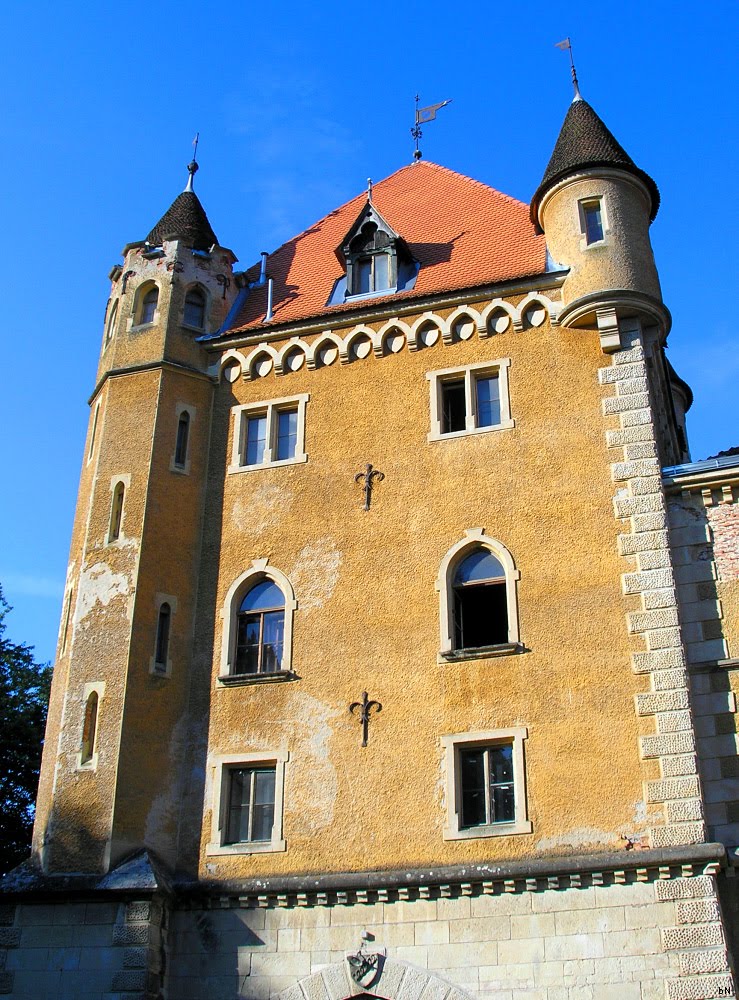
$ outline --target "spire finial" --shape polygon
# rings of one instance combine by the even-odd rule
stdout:
[[[555,44],[556,47],[562,50],[568,50],[569,52],[571,67],[571,73],[574,91],[573,102],[578,101],[583,99],[579,89],[579,85],[576,72],[573,56],[571,42],[569,37]]]
[[[373,183],[371,178],[367,178],[367,198],[369,203],[372,203],[372,197]]]
[[[187,168],[189,175],[185,191],[193,192],[193,182],[195,174],[199,168],[199,166],[196,160],[198,143],[199,141],[199,134],[197,132],[192,144],[194,148],[193,157]]]

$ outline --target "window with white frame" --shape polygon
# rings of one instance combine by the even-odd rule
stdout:
[[[213,760],[214,793],[211,840],[206,849],[208,855],[219,855],[284,851],[286,846],[283,836],[284,769],[290,755],[285,751],[220,756]]]
[[[305,443],[305,413],[309,395],[303,394],[259,403],[233,407],[234,421],[232,460],[228,472],[232,473],[306,462]]]
[[[431,430],[428,436],[429,440],[437,440],[509,428],[515,425],[511,418],[508,385],[508,369],[511,361],[507,358],[485,363],[427,373],[426,377],[430,383]]]
[[[456,734],[442,737],[442,742],[445,752],[447,795],[447,820],[443,835],[446,840],[465,839],[527,833],[531,833],[532,825],[527,817],[524,757],[524,742],[529,734],[524,726],[508,729]]]
[[[293,614],[297,606],[292,586],[285,575],[262,559],[254,561],[251,568],[239,577],[229,589],[221,614],[223,621],[223,640],[219,681],[228,685],[263,681],[291,679]]]
[[[514,652],[520,649],[516,586],[520,576],[509,550],[496,539],[486,535],[482,528],[467,529],[464,537],[449,549],[442,561],[436,584],[440,597],[440,656],[442,660],[451,660],[490,656]]]

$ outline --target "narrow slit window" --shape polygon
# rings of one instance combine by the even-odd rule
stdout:
[[[88,455],[88,462],[92,457],[95,443],[101,403],[99,400],[95,407],[90,437],[90,441]]]
[[[602,217],[601,203],[599,200],[594,202],[583,205],[586,241],[588,245],[594,243],[603,241],[604,237],[604,233]]]
[[[180,416],[178,421],[176,441],[174,463],[179,468],[184,468],[186,464],[187,456],[189,434],[190,416],[187,411],[183,411]]]
[[[166,670],[168,657],[170,635],[171,613],[171,608],[169,604],[165,602],[160,606],[158,618],[155,655],[155,666],[158,670],[162,671]]]
[[[80,764],[84,765],[90,763],[93,759],[95,747],[97,727],[98,705],[98,695],[96,691],[92,691],[87,699],[84,716],[80,760]]]
[[[118,299],[113,304],[107,324],[105,341],[106,345],[110,342],[114,334],[117,320],[118,306]]]
[[[65,604],[64,617],[64,621],[60,651],[62,655],[66,652],[71,614],[73,592],[70,588],[68,592]]]
[[[123,482],[119,481],[116,485],[113,494],[111,513],[109,536],[109,541],[114,541],[119,539],[121,532],[124,503],[125,487]]]

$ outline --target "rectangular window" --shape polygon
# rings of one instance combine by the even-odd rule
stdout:
[[[585,244],[590,245],[596,243],[603,242],[605,238],[605,223],[602,202],[600,197],[579,202],[581,230],[585,237]]]
[[[258,469],[278,465],[298,463],[307,461],[305,450],[305,416],[308,393],[297,396],[249,405],[234,407],[234,432],[232,458],[229,473]]]
[[[428,440],[433,440],[513,427],[514,423],[510,416],[507,373],[510,359],[501,359],[493,362],[467,366],[461,369],[451,369],[428,373],[426,377],[431,384],[431,429]]]
[[[214,757],[209,764],[213,769],[213,797],[211,841],[206,848],[207,855],[224,855],[278,852],[287,849],[283,834],[284,781],[285,766],[290,757],[287,751],[269,751]]]
[[[465,839],[532,832],[532,825],[527,819],[523,744],[528,734],[524,726],[511,729],[479,733],[463,733],[441,738],[446,752],[448,819],[444,834],[444,839]]]
[[[229,785],[227,827],[225,839],[225,844],[271,841],[274,820],[275,798],[275,767],[270,768],[230,768],[228,777]]]

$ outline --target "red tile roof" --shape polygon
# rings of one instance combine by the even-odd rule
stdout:
[[[484,184],[432,163],[421,161],[406,166],[372,187],[373,203],[394,230],[402,236],[421,265],[413,290],[405,290],[380,301],[399,300],[541,274],[545,271],[546,253],[545,238],[535,234],[527,205]],[[280,323],[362,307],[362,302],[327,306],[334,284],[344,273],[335,252],[366,202],[365,192],[341,206],[277,249],[268,259],[267,272],[274,280],[273,323]],[[251,290],[229,332],[262,326],[266,308],[266,288]],[[257,279],[258,266],[247,272],[251,281]]]

